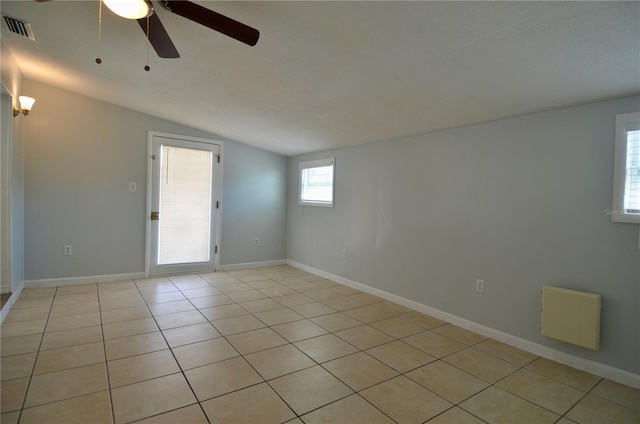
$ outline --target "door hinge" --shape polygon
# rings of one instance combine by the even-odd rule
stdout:
[[[154,154],[152,155],[151,156],[152,160],[156,160],[156,155]]]
[[[219,209],[219,201],[216,201],[216,209]]]
[[[218,246],[216,245],[214,250],[214,254],[217,254],[218,252]]]
[[[217,163],[220,163],[221,161],[221,155],[220,154],[216,155],[217,157]]]

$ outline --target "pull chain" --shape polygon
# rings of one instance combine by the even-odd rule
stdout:
[[[146,18],[147,22],[146,35],[147,40],[146,45],[146,64],[144,68],[147,73],[150,69],[149,64],[149,47],[150,41],[149,37],[150,29],[150,17],[151,13],[148,14]]]
[[[101,46],[101,37],[102,15],[102,0],[100,0],[99,3],[99,10],[98,31],[98,41],[97,52],[97,56],[95,60],[97,64],[101,64],[102,63],[102,59],[100,58]]]

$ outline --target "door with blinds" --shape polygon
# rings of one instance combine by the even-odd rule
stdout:
[[[151,197],[147,219],[150,236],[148,246],[148,275],[163,275],[194,272],[211,271],[216,269],[218,208],[220,145],[208,140],[150,134],[150,188]]]

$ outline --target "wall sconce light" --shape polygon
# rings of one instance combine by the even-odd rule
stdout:
[[[34,103],[35,103],[35,99],[27,96],[19,96],[19,102],[20,108],[18,108],[14,107],[13,112],[13,116],[16,117],[17,115],[21,113],[25,115],[25,116],[28,115],[31,110]]]

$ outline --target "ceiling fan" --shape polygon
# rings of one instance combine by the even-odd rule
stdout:
[[[155,11],[150,0],[101,0],[107,7],[119,16],[130,19],[136,19],[149,41],[160,58],[176,58],[181,57]],[[259,37],[259,31],[249,26],[211,10],[190,1],[178,0],[162,0],[157,2],[166,10],[226,35],[250,46],[256,45]],[[41,2],[51,0],[35,0]]]

